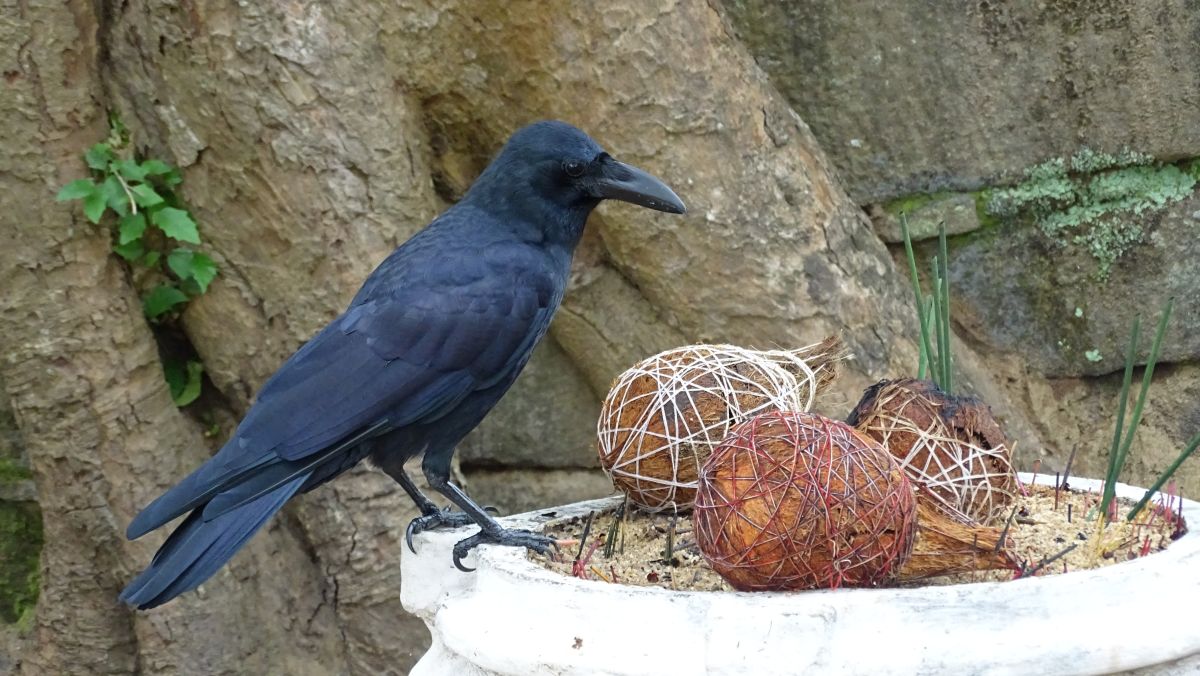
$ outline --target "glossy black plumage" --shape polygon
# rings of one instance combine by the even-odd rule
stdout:
[[[130,524],[126,535],[134,539],[187,513],[147,569],[123,590],[121,600],[142,608],[157,606],[211,577],[291,496],[325,483],[369,455],[413,496],[431,526],[444,522],[403,474],[402,462],[424,452],[423,468],[432,485],[456,503],[498,543],[509,544],[499,526],[447,481],[453,448],[487,414],[512,383],[545,333],[565,290],[572,255],[591,209],[607,196],[682,213],[678,198],[654,178],[611,159],[586,134],[561,122],[541,122],[519,130],[461,200],[401,246],[371,273],[348,308],[285,362],[263,388],[231,439],[215,456],[145,508]]]

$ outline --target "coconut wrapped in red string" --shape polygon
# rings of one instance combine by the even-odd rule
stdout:
[[[619,376],[605,398],[598,424],[598,448],[601,465],[615,485],[636,504],[648,510],[690,510],[700,466],[733,425],[768,410],[809,410],[820,393],[837,377],[840,362],[849,356],[840,338],[831,337],[819,343],[794,350],[752,350],[729,345],[694,345],[669,350],[645,359]]]
[[[714,569],[738,590],[784,590],[879,586],[896,578],[912,549],[916,533],[917,506],[914,490],[894,459],[876,443],[844,423],[798,411],[776,411],[756,416],[734,428],[703,466],[693,514],[695,536],[700,552]]]
[[[960,520],[989,524],[1004,519],[1018,489],[1017,478],[1011,460],[1011,445],[986,404],[973,397],[947,395],[930,381],[913,379],[883,380],[868,389],[848,419],[850,424],[879,443],[895,457],[917,488],[945,513]]]

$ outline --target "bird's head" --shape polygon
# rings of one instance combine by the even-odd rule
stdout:
[[[572,125],[558,121],[541,121],[526,126],[514,133],[501,151],[468,192],[464,199],[491,200],[502,199],[533,209],[559,209],[566,213],[582,214],[583,219],[601,200],[614,199],[665,212],[680,214],[685,213],[685,206],[678,196],[662,181],[646,172],[614,159],[586,134]]]

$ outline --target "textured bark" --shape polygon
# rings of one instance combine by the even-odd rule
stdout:
[[[180,8],[169,2],[128,3],[115,8],[107,34],[112,66],[105,79],[126,119],[137,121],[137,138],[184,167],[186,196],[222,266],[222,277],[184,316],[186,330],[214,381],[240,414],[260,385],[290,353],[341,310],[373,267],[443,206],[433,191],[422,129],[408,94],[399,85],[371,36],[384,5],[365,5],[334,12],[321,3],[203,3]],[[400,533],[415,513],[410,500],[387,478],[362,468],[327,489],[300,499],[300,527],[313,546],[313,570],[327,581],[321,600],[334,612],[347,669],[357,673],[404,672],[428,641],[424,625],[403,613],[399,601]]]
[[[183,193],[222,272],[208,293],[189,305],[182,322],[216,389],[211,412],[226,423],[243,413],[258,387],[298,345],[339,312],[373,266],[464,188],[514,128],[535,118],[562,117],[588,130],[618,157],[646,167],[675,185],[692,211],[681,220],[619,204],[604,205],[593,220],[559,321],[510,396],[464,447],[464,462],[505,468],[493,478],[477,473],[481,496],[526,508],[534,495],[556,500],[597,488],[574,468],[594,467],[594,414],[613,377],[642,356],[689,341],[730,341],[755,347],[796,346],[840,332],[858,357],[827,412],[843,414],[871,379],[910,371],[916,360],[910,298],[871,227],[838,184],[815,140],[737,42],[716,7],[703,2],[519,3],[442,1],[362,4],[189,2],[39,4],[30,0],[0,14],[3,128],[14,141],[0,151],[0,269],[0,373],[28,446],[46,522],[42,599],[19,668],[29,673],[404,673],[428,638],[398,604],[400,541],[413,507],[385,476],[364,467],[299,500],[200,591],[147,614],[117,606],[115,595],[162,538],[126,544],[121,531],[136,509],[202,461],[213,445],[194,418],[175,409],[164,386],[154,336],[141,316],[134,282],[109,249],[109,234],[51,198],[58,187],[83,172],[78,153],[105,135],[105,108],[119,110],[140,150],[183,167]],[[991,386],[980,369],[967,368],[982,391]],[[509,480],[540,484],[522,496]]]
[[[187,201],[223,265],[221,283],[189,308],[187,330],[219,388],[242,406],[278,363],[343,308],[369,271],[400,242],[435,215],[441,205],[430,181],[421,127],[410,100],[370,38],[379,8],[332,13],[321,3],[202,3],[183,9],[170,2],[142,2],[116,7],[107,32],[111,66],[105,80],[127,124],[136,122],[136,140],[185,168]]]
[[[159,673],[237,673],[282,665],[294,673],[327,673],[340,662],[340,646],[321,640],[335,626],[332,612],[320,605],[324,581],[309,564],[303,541],[281,520],[200,593],[153,614],[133,614],[117,604],[116,592],[153,551],[153,542],[126,543],[121,532],[134,510],[204,457],[207,449],[200,427],[177,411],[166,391],[154,339],[141,316],[140,303],[111,251],[107,231],[89,225],[69,207],[52,203],[57,186],[79,175],[78,152],[105,133],[96,66],[95,20],[90,3],[23,5],[14,13],[5,12],[5,44],[17,47],[4,58],[9,90],[3,105],[3,125],[18,145],[5,153],[0,189],[6,244],[0,251],[0,341],[4,347],[0,368],[35,471],[45,526],[41,594],[30,644],[17,668],[24,673],[128,673],[141,669]]]
[[[34,530],[40,530],[41,515],[37,505],[36,487],[30,477],[28,455],[2,381],[0,381],[0,673],[8,673],[14,669],[14,660],[22,651],[27,638],[22,630],[24,621],[32,610],[27,604],[36,597],[39,580],[30,578],[38,573],[41,548],[40,538],[32,537]]]

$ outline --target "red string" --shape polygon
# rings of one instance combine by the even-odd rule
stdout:
[[[774,412],[757,416],[735,427],[702,467],[693,517],[698,546],[713,568],[739,590],[775,590],[880,585],[892,578],[910,553],[916,526],[916,506],[912,487],[892,457],[877,444],[840,422],[802,412]]]

